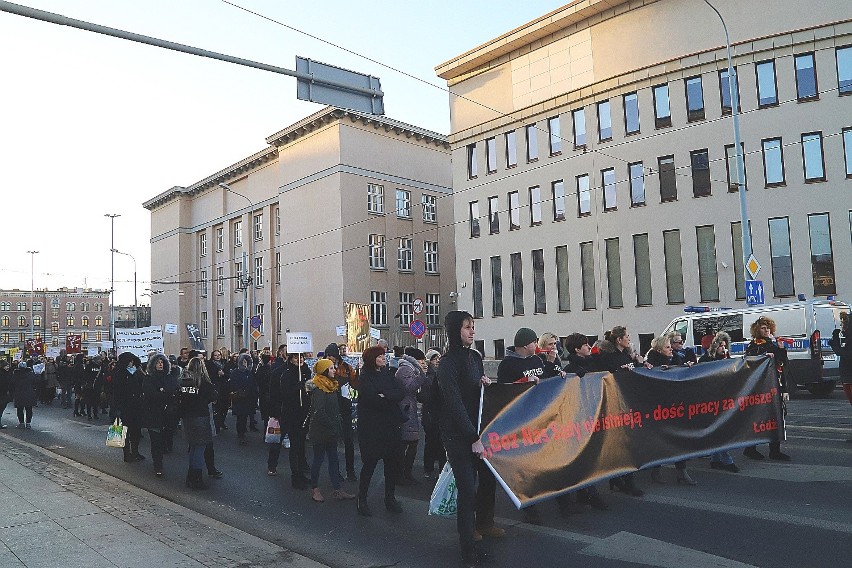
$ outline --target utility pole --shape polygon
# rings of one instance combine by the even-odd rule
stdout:
[[[38,251],[27,251],[27,253],[31,255],[31,280],[30,303],[30,339],[33,340],[35,339],[34,332],[34,311],[33,307],[34,299],[34,256],[40,252]]]
[[[113,346],[112,349],[115,349],[115,319],[114,308],[115,304],[114,291],[114,255],[115,251],[114,242],[114,222],[115,218],[120,217],[120,214],[106,214],[103,216],[110,218],[111,222],[111,278],[110,301],[110,340]]]

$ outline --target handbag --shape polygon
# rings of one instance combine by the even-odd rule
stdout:
[[[124,448],[126,443],[127,427],[123,426],[120,419],[116,418],[113,424],[109,426],[106,439],[106,447],[113,447]]]
[[[450,519],[456,518],[457,506],[457,488],[452,469],[448,461],[444,467],[437,481],[430,500],[429,505],[428,514]]]
[[[265,437],[265,442],[271,444],[281,444],[281,432],[280,423],[278,419],[270,417],[267,425]]]

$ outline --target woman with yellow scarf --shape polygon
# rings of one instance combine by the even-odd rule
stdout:
[[[306,387],[311,396],[310,422],[308,434],[314,449],[313,463],[311,469],[311,498],[318,503],[324,502],[324,498],[318,486],[320,469],[327,455],[329,474],[333,488],[333,498],[337,500],[348,500],[356,497],[341,489],[342,481],[339,475],[337,445],[343,434],[338,395],[339,384],[335,378],[335,365],[330,359],[320,359],[314,366],[312,379],[306,382]]]

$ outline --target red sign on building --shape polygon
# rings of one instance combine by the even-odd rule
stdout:
[[[79,334],[70,334],[66,336],[66,353],[69,354],[81,353],[81,348],[82,336]]]

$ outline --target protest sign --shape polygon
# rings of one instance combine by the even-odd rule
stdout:
[[[146,362],[148,357],[148,352],[154,351],[162,354],[164,351],[163,334],[161,326],[151,326],[151,327],[127,329],[115,329],[116,337],[115,341],[116,347],[116,353],[131,352],[141,359],[142,362]]]

